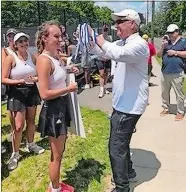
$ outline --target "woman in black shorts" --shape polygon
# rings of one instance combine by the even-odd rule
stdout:
[[[34,138],[35,128],[35,124],[36,108],[40,103],[40,99],[38,91],[36,84],[37,80],[37,76],[35,64],[35,58],[27,51],[29,46],[29,36],[23,33],[17,33],[14,37],[14,42],[16,50],[14,53],[6,57],[5,61],[2,68],[2,83],[9,85],[8,98],[7,105],[7,109],[12,112],[15,127],[14,127],[12,144],[13,152],[8,165],[8,169],[11,170],[15,169],[18,165],[18,161],[20,158],[19,149],[22,136],[22,131],[24,127],[26,121],[27,148],[27,152],[34,152],[40,154],[44,152],[44,149],[40,147],[33,142]]]

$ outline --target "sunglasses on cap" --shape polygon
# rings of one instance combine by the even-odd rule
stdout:
[[[123,23],[127,21],[131,21],[130,20],[124,19],[120,19],[114,22],[118,25]]]
[[[26,38],[20,38],[22,39],[18,39],[17,42],[19,43],[28,42],[28,39]]]

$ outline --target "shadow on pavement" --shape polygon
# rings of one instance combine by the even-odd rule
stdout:
[[[131,159],[132,157],[133,164],[136,171],[137,172],[138,182],[130,184],[131,191],[129,192],[134,192],[135,187],[139,186],[140,185],[145,182],[147,182],[151,180],[156,177],[161,166],[161,164],[159,160],[158,160],[156,156],[153,152],[141,149],[131,149],[132,154],[133,152]]]
[[[89,185],[91,181],[95,180],[99,182],[100,182],[101,178],[101,177],[103,174],[103,170],[106,168],[105,165],[101,164],[101,163],[94,159],[81,159],[73,170],[69,171],[66,172],[66,176],[67,178],[64,182],[74,187],[75,191],[78,192],[87,192],[88,190]]]

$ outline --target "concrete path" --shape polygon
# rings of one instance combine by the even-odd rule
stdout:
[[[186,116],[182,122],[175,122],[174,119],[175,115],[169,115],[165,117],[160,117],[161,107],[161,101],[160,76],[161,74],[159,65],[155,59],[153,59],[154,68],[153,69],[153,73],[158,76],[151,78],[151,82],[156,85],[150,88],[150,96],[149,101],[150,105],[148,106],[145,113],[142,117],[137,125],[137,132],[133,136],[131,144],[131,148],[133,153],[132,158],[135,168],[137,172],[139,181],[136,183],[131,185],[131,191],[138,192],[186,192]],[[99,109],[108,113],[110,113],[112,109],[111,104],[111,94],[104,97],[105,98],[100,99],[97,97],[99,90],[99,86],[88,90],[83,91],[79,96],[80,106],[87,106],[94,109]],[[174,94],[172,90],[171,95],[171,101],[174,110],[176,101]]]

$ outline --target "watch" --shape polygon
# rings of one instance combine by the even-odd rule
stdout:
[[[175,52],[175,56],[177,57],[178,56],[178,52],[176,50]]]

